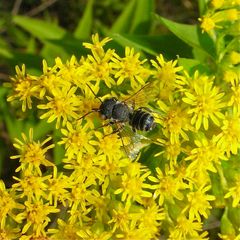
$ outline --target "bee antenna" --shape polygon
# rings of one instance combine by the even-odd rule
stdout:
[[[80,120],[84,118],[90,114],[95,112],[99,112],[101,110],[94,108],[93,109],[82,116],[77,120]]]
[[[96,95],[88,83],[86,83],[86,84],[95,97],[102,103],[103,103],[101,99]]]

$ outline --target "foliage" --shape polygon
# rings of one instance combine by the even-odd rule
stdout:
[[[13,177],[15,182],[6,188],[4,181],[0,181],[0,236],[4,239],[153,239],[164,237],[172,239],[239,239],[240,199],[240,98],[239,8],[239,1],[227,0],[198,1],[201,17],[196,25],[180,24],[157,15],[153,15],[154,7],[153,1],[131,0],[110,28],[99,27],[98,32],[109,37],[99,38],[98,34],[93,34],[91,43],[82,40],[90,34],[92,27],[93,0],[89,2],[74,35],[54,24],[44,21],[21,16],[13,16],[13,22],[28,32],[43,45],[39,58],[44,57],[42,70],[32,71],[35,63],[29,60],[29,54],[25,55],[26,63],[16,67],[16,74],[0,93],[2,117],[17,152],[10,158],[20,162]],[[155,94],[145,96],[144,101],[153,111],[157,127],[148,134],[153,142],[141,150],[137,159],[129,159],[123,148],[123,143],[128,142],[128,136],[121,137],[120,133],[113,133],[115,127],[111,125],[100,127],[103,123],[96,113],[87,114],[100,106],[99,101],[111,96],[123,97],[130,96],[149,82],[153,83]],[[164,25],[173,34],[149,36],[153,18],[156,23]],[[8,60],[22,61],[9,51],[3,48],[1,52]],[[14,113],[26,117],[24,121],[14,120]],[[7,93],[10,104],[4,101]],[[219,227],[210,228],[220,221]],[[53,62],[50,56],[57,56]]]

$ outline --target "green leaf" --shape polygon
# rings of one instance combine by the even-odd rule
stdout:
[[[184,71],[185,70],[191,74],[192,74],[197,70],[201,73],[205,73],[209,72],[209,69],[207,65],[204,65],[199,61],[195,59],[185,58],[180,58],[179,57],[178,62],[179,65],[184,67]]]
[[[163,24],[174,34],[183,41],[194,48],[198,48],[204,51],[207,55],[213,57],[213,58],[216,56],[216,52],[214,44],[211,38],[205,33],[201,33],[201,31],[197,25],[190,25],[177,23],[166,19],[157,15],[156,14],[157,20],[158,20]]]
[[[138,0],[130,0],[128,4],[124,9],[124,10],[118,18],[114,23],[111,29],[111,32],[114,33],[127,33],[130,31],[131,27],[132,18],[133,18],[136,7],[136,1]]]
[[[207,1],[205,0],[198,0],[199,15],[202,16],[205,12],[207,4]]]
[[[17,16],[13,16],[13,22],[27,31],[37,38],[42,40],[47,39],[59,39],[63,37],[63,36],[67,34],[65,30],[55,24],[45,21],[37,19],[30,18],[30,17],[21,16],[15,15]]]
[[[92,25],[93,16],[92,12],[93,8],[93,0],[89,0],[87,3],[87,5],[83,15],[79,22],[77,27],[74,33],[75,38],[84,39],[90,38],[89,37],[91,33]]]
[[[138,0],[136,6],[136,10],[135,8],[132,22],[130,32],[136,34],[148,34],[151,28],[151,22],[152,14],[154,11],[154,1],[152,0],[147,0],[149,1],[143,0]]]
[[[165,35],[151,36],[137,35],[117,34],[113,34],[112,36],[114,40],[123,46],[123,47],[128,46],[133,47],[136,49],[141,50],[149,54],[153,55],[157,55],[160,53],[164,54],[165,57],[171,59],[176,58],[177,54],[183,57],[192,58],[191,49],[189,46],[173,35]]]

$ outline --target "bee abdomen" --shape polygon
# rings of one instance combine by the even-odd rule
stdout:
[[[138,109],[134,111],[133,112],[130,116],[130,120],[129,123],[132,127],[134,131],[136,129],[139,130],[144,131],[148,131],[152,129],[155,125],[154,118],[152,115],[141,109]]]

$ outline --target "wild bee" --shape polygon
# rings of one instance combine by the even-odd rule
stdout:
[[[150,109],[146,107],[135,107],[139,106],[139,102],[147,102],[147,98],[152,96],[154,92],[152,87],[152,83],[148,83],[139,90],[129,97],[121,101],[114,97],[108,98],[103,101],[99,98],[96,95],[88,84],[87,85],[90,90],[101,103],[100,107],[95,109],[81,117],[82,118],[89,114],[93,112],[99,112],[102,119],[109,120],[107,123],[101,126],[102,127],[115,124],[117,128],[112,132],[114,133],[118,132],[120,136],[125,150],[130,157],[134,158],[138,152],[137,148],[143,148],[142,141],[145,140],[145,143],[147,138],[141,135],[136,133],[136,130],[144,131],[147,132],[152,130],[156,125],[153,114],[152,114]],[[123,143],[122,134],[126,135],[131,138],[132,143],[127,146]],[[127,132],[123,130],[127,123],[132,128],[133,134],[125,133]]]

